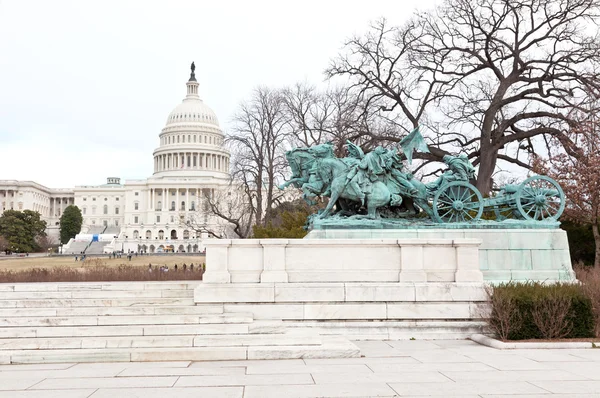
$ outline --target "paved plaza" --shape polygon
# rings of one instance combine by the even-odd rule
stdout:
[[[463,340],[455,341],[418,341],[356,342],[365,357],[344,359],[309,359],[246,361],[127,363],[105,363],[0,365],[0,398],[132,398],[265,397],[390,397],[455,396],[467,398],[517,397],[530,398],[554,396],[567,398],[600,397],[600,349],[500,351]]]

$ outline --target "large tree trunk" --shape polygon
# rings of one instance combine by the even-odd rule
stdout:
[[[497,151],[487,147],[485,151],[482,147],[476,186],[483,196],[488,197],[492,189],[492,176],[494,172],[496,166],[497,160]]]
[[[594,267],[600,267],[600,231],[598,225],[598,223],[593,223],[592,228],[595,244],[595,254]]]

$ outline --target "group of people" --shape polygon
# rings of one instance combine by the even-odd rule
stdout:
[[[152,273],[153,272],[169,272],[169,268],[168,265],[161,265],[159,269],[155,265],[153,269],[152,264],[148,264],[148,272]],[[186,271],[193,272],[195,267],[193,263],[190,264],[189,267],[184,263],[181,268],[184,272]],[[179,269],[177,264],[175,264],[173,268],[176,273]],[[197,269],[201,269],[202,268],[199,264],[197,268]]]

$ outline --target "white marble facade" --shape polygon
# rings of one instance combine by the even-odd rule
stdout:
[[[66,206],[74,204],[81,209],[84,221],[82,232],[109,233],[118,236],[113,249],[156,251],[170,247],[175,251],[202,251],[201,239],[207,237],[195,233],[193,229],[185,226],[185,222],[191,217],[208,229],[219,231],[225,227],[203,210],[202,197],[226,188],[230,183],[229,164],[230,154],[223,146],[224,136],[215,113],[198,96],[199,86],[193,73],[186,84],[187,94],[183,100],[169,115],[165,126],[159,135],[159,147],[153,152],[154,174],[146,179],[121,181],[116,177],[109,177],[104,185],[77,186],[73,189],[51,189],[31,181],[0,180],[0,212],[7,209],[39,211],[42,217],[48,224],[48,233],[57,237],[59,219]]]

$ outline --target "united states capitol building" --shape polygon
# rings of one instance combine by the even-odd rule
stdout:
[[[73,189],[59,189],[49,188],[32,181],[0,180],[0,213],[9,209],[38,211],[48,225],[47,234],[58,238],[60,217],[68,205],[76,205],[82,211],[83,225],[81,233],[62,249],[67,253],[78,253],[87,247],[88,254],[115,250],[157,252],[167,251],[184,252],[197,252],[203,250],[202,239],[208,238],[200,229],[218,231],[226,227],[208,212],[203,203],[203,198],[227,187],[230,183],[229,163],[231,154],[224,148],[224,136],[215,113],[199,97],[199,84],[196,80],[192,64],[192,72],[187,83],[187,96],[168,116],[166,124],[159,135],[159,145],[153,152],[153,175],[147,179],[122,181],[116,177],[109,177],[106,184],[93,186],[78,186]],[[193,219],[195,228],[186,223]]]

